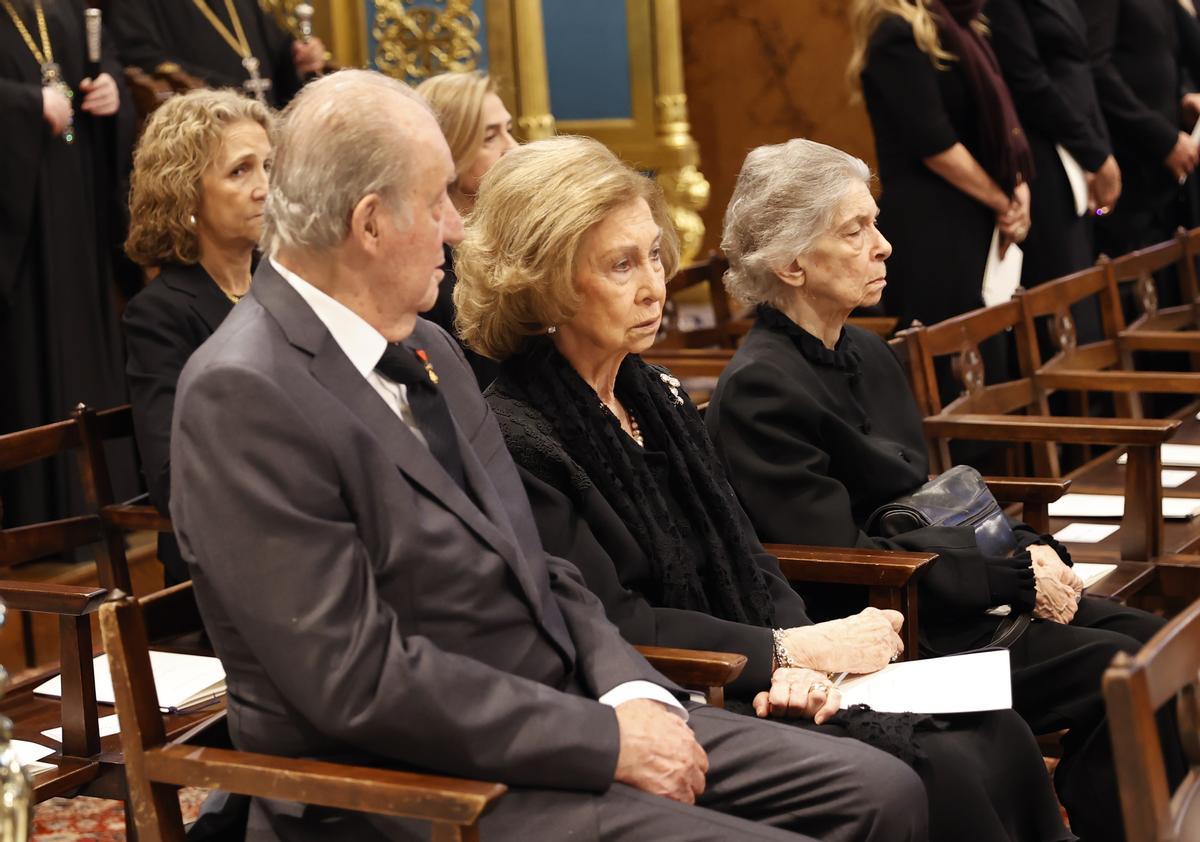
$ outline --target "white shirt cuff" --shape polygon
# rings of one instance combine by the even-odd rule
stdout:
[[[647,699],[659,702],[665,705],[684,720],[688,721],[688,712],[673,695],[660,685],[644,680],[635,680],[623,683],[613,688],[604,694],[598,699],[600,703],[614,708],[626,702],[637,699]]]

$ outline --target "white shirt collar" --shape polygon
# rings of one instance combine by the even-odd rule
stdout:
[[[348,358],[364,377],[368,377],[374,370],[388,344],[384,336],[361,317],[347,307],[280,264],[271,257],[270,262],[275,269],[307,303],[329,331]]]

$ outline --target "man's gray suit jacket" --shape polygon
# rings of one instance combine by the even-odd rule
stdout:
[[[523,787],[600,792],[610,787],[619,749],[615,712],[595,699],[620,683],[643,678],[679,692],[625,643],[570,564],[544,553],[519,476],[457,345],[439,328],[421,319],[405,345],[426,350],[454,419],[471,495],[465,494],[355,368],[308,305],[264,259],[249,294],[189,361],[180,379],[172,435],[172,516],[209,634],[228,672],[230,729],[237,747],[272,754],[371,763],[497,781]]]

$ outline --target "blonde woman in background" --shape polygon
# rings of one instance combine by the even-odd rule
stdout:
[[[449,146],[455,163],[456,179],[448,193],[459,213],[465,218],[473,208],[481,180],[495,162],[518,145],[512,135],[512,119],[496,91],[493,80],[481,72],[441,74],[425,81],[417,89],[432,108]],[[456,312],[452,297],[456,281],[452,243],[446,243],[444,275],[434,307],[422,315],[442,327],[453,336],[458,337],[455,321]],[[499,368],[496,362],[464,346],[463,350],[482,389],[492,382]]]
[[[889,264],[889,290],[884,302],[888,313],[899,317],[902,328],[916,318],[929,325],[982,306],[981,283],[994,228],[999,228],[1004,244],[1022,242],[1029,231],[1032,157],[1009,93],[987,39],[981,15],[985,0],[855,0],[852,9],[854,48],[848,72],[852,86],[860,87],[874,131],[878,166],[882,187],[880,229],[896,250]]]

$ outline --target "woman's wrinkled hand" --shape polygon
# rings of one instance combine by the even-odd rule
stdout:
[[[1036,578],[1049,577],[1071,588],[1077,601],[1082,597],[1084,586],[1083,581],[1074,570],[1063,562],[1052,547],[1042,544],[1029,546],[1028,551],[1031,557]]]
[[[1033,613],[1035,617],[1063,624],[1069,624],[1074,617],[1078,607],[1078,599],[1072,587],[1050,576],[1041,576],[1036,579],[1036,605]]]
[[[813,719],[816,725],[822,724],[837,712],[841,704],[841,692],[832,685],[825,673],[803,668],[780,668],[772,674],[770,690],[758,693],[753,700],[753,706],[758,718],[773,717]]]
[[[870,607],[855,615],[808,626],[789,629],[784,632],[783,643],[790,657],[797,665],[824,672],[845,672],[863,674],[877,671],[903,653],[904,645],[898,633],[903,626],[904,618],[899,612],[887,609],[882,610]]]

